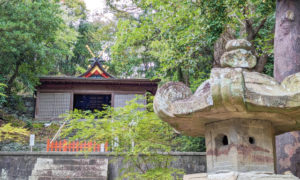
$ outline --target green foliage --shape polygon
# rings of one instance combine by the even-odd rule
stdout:
[[[104,27],[106,26],[98,23],[93,23],[85,21],[81,21],[78,27],[78,31],[79,35],[72,51],[73,55],[61,60],[58,64],[59,68],[59,71],[63,73],[63,74],[72,75],[79,74],[83,72],[81,71],[86,71],[87,65],[91,63],[87,61],[92,58],[92,57],[86,48],[87,44],[95,54],[99,53],[102,49],[104,39],[101,38],[102,31],[101,33],[102,28],[106,28]]]
[[[40,129],[44,128],[44,124],[42,123],[33,123],[32,126],[32,128],[36,129]]]
[[[23,142],[27,140],[25,138],[29,136],[29,131],[23,128],[18,127],[14,127],[9,123],[2,126],[0,128],[0,142],[5,141],[12,141]]]
[[[53,138],[55,134],[58,130],[60,126],[61,125],[53,123],[49,126],[45,127],[44,123],[32,123],[31,125],[30,132],[33,134],[35,134],[36,142],[44,143],[47,142],[47,139],[51,139]]]
[[[3,93],[5,93],[5,89],[3,89],[7,86],[3,83],[0,83],[0,107],[5,101],[6,103],[5,99],[6,95]]]
[[[70,43],[74,42],[73,31],[66,26],[62,17],[63,13],[59,4],[51,0],[40,1],[26,0],[28,1],[10,0],[0,0],[0,37],[0,69],[1,73],[7,80],[7,91],[9,95],[14,90],[18,93],[21,89],[26,90],[33,90],[35,85],[38,83],[38,75],[45,74],[52,68],[57,58],[70,53]]]
[[[204,80],[208,78],[213,59],[212,52],[213,43],[222,31],[224,23],[222,19],[223,15],[219,15],[220,18],[204,17],[206,13],[205,6],[200,9],[200,5],[191,1],[153,1],[136,1],[136,4],[143,12],[138,19],[130,19],[120,20],[118,24],[118,30],[116,34],[117,38],[115,43],[111,50],[113,59],[112,64],[115,64],[115,70],[126,77],[131,76],[137,72],[142,76],[149,78],[160,78],[164,81],[182,81],[189,85],[192,84],[200,78]],[[224,9],[221,3],[210,2],[211,7],[215,7],[216,13],[224,14]],[[212,20],[215,25],[207,26],[203,26],[204,20]]]
[[[99,143],[109,142],[111,151],[112,150],[115,154],[124,156],[124,163],[128,163],[130,166],[122,171],[122,178],[137,179],[175,179],[182,171],[170,167],[170,164],[173,159],[168,153],[170,152],[173,144],[173,130],[168,125],[168,124],[162,121],[152,112],[148,111],[144,109],[152,109],[152,104],[145,105],[137,103],[137,98],[128,103],[125,107],[118,108],[108,107],[102,112],[97,111],[94,113],[88,111],[84,112],[76,110],[68,115],[65,120],[69,121],[63,133],[65,135],[72,135],[72,140],[93,140]]]
[[[12,115],[7,114],[2,110],[0,110],[0,119],[2,120],[1,123],[7,123],[0,126],[0,140],[1,144],[5,142],[11,142],[11,141],[23,143],[27,141],[29,134],[29,132],[27,128],[25,128],[25,123],[22,121],[16,118]]]
[[[264,71],[264,73],[272,77],[273,77],[274,67],[274,56],[273,55],[269,57],[268,61],[265,66]]]
[[[205,141],[204,137],[194,137],[181,135],[178,137],[176,137],[175,141],[177,142],[176,149],[177,151],[186,152],[206,152]]]
[[[219,50],[213,48],[216,41],[222,33],[228,30],[235,33],[235,38],[246,38],[254,43],[255,53],[257,57],[265,54],[272,56],[272,51],[273,45],[271,42],[273,38],[274,22],[275,2],[271,0],[262,1],[256,0],[232,0],[220,1],[216,0],[208,1],[186,1],[173,0],[169,1],[145,0],[137,1],[133,0],[133,2],[140,13],[138,17],[128,16],[118,21],[115,44],[111,48],[112,59],[111,66],[116,73],[124,77],[141,76],[149,78],[161,78],[162,82],[171,81],[181,81],[188,85],[194,90],[205,80],[209,77],[209,73],[216,60],[214,60],[214,52]],[[113,6],[115,0],[107,0],[108,5]],[[117,6],[111,8],[116,11]],[[250,27],[246,27],[248,23]]]
[[[63,1],[62,1],[64,6],[66,7],[65,10],[66,11],[67,11],[68,18],[69,20],[69,24],[70,22],[72,26],[76,21],[81,20],[85,20],[87,17],[87,12],[86,6],[84,1],[80,0],[65,0]]]
[[[4,96],[7,96],[3,93],[1,92],[3,92],[3,88],[7,86],[6,85],[2,83],[0,83],[0,96],[6,97]]]
[[[183,0],[134,0],[132,1],[140,13],[138,17],[132,16],[113,5],[116,0],[107,0],[107,2],[113,10],[117,10],[119,14],[126,14],[123,19],[119,20],[117,28],[115,44],[111,48],[112,60],[110,66],[116,74],[122,77],[135,77],[158,78],[162,79],[162,83],[169,81],[179,81],[183,82],[195,91],[202,82],[209,78],[211,68],[215,65],[218,59],[214,59],[214,52],[220,50],[213,47],[220,36],[228,31],[232,34],[233,38],[246,38],[254,44],[253,50],[258,59],[262,56],[267,56],[267,61],[266,65],[263,64],[263,72],[272,76],[273,68],[273,45],[275,17],[275,1],[269,0],[262,1],[258,0],[230,0],[220,1],[216,0],[206,1],[197,0],[193,1]],[[184,151],[203,151],[205,148],[203,138],[194,138],[185,136],[181,136],[176,139],[180,145],[177,150]]]

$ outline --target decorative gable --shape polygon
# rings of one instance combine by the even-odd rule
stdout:
[[[105,79],[111,78],[115,78],[113,76],[106,72],[106,71],[103,67],[100,60],[98,59],[100,58],[95,58],[95,60],[90,69],[89,69],[83,74],[78,77],[92,78]]]

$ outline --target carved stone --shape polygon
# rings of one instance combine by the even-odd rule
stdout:
[[[274,174],[275,158],[274,137],[278,134],[294,130],[300,130],[300,73],[295,74],[288,77],[280,84],[270,77],[250,70],[256,65],[256,60],[249,50],[251,44],[244,40],[232,40],[226,46],[227,52],[221,57],[221,66],[224,68],[213,68],[211,72],[210,79],[201,84],[194,94],[182,83],[171,82],[164,85],[159,88],[154,100],[154,109],[160,118],[168,123],[178,131],[191,136],[205,136],[206,140],[207,154],[207,171],[209,175],[206,177],[200,177],[197,179],[248,179],[238,175],[238,178],[216,178],[215,174],[223,172],[245,173],[252,172],[259,172],[258,180],[261,174]],[[265,179],[274,179],[277,175],[273,175]],[[291,178],[286,176],[284,179],[295,179]]]
[[[251,171],[260,171],[274,173],[274,164],[275,160],[274,155],[274,131],[270,121],[258,120],[231,119],[225,121],[210,123],[206,124],[206,132],[205,136],[206,146],[207,173],[217,173],[225,170],[230,171],[246,172]]]
[[[188,87],[182,83],[176,82],[168,83],[160,87],[155,97],[154,104],[155,112],[164,120],[170,123],[177,130],[191,136],[203,136],[205,132],[205,124],[221,120],[236,119],[240,118],[247,119],[269,120],[274,127],[275,135],[294,130],[300,130],[300,73],[295,74],[288,77],[280,84],[270,77],[256,72],[251,72],[247,70],[239,68],[212,68],[210,79],[206,81],[192,94]]]
[[[251,68],[255,67],[257,61],[255,56],[253,55],[252,55],[251,51],[249,51],[242,49],[237,49],[227,52],[226,52],[222,55],[220,60],[221,66],[221,67],[225,67],[242,68]]]

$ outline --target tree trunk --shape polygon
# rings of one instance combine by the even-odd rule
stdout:
[[[276,15],[275,39],[274,52],[275,59],[274,68],[274,76],[277,81],[280,82],[286,77],[290,75],[295,73],[300,72],[300,0],[277,0]]]
[[[10,97],[11,93],[12,87],[15,80],[18,75],[19,71],[20,61],[17,61],[13,75],[10,77],[7,83],[6,93],[8,97],[9,95]]]
[[[189,81],[189,77],[187,73],[182,70],[181,66],[178,66],[177,69],[177,73],[178,81],[182,82],[183,83],[188,86],[190,86]]]
[[[286,77],[295,73],[300,72],[300,0],[277,0],[276,15],[275,39],[274,50],[275,61],[274,64],[274,76],[277,81],[280,82]],[[291,171],[296,176],[300,177],[300,169],[299,164],[300,158],[296,158],[300,156],[300,132],[290,132],[276,137],[277,165],[277,173],[283,173],[287,171]]]
[[[213,67],[220,67],[220,59],[222,55],[226,52],[225,48],[226,44],[229,40],[231,40],[235,38],[234,35],[235,32],[230,28],[228,27],[226,27],[224,31],[216,41],[214,44],[214,58]]]
[[[266,64],[268,59],[268,55],[266,54],[262,54],[257,60],[257,65],[256,65],[254,70],[257,72],[261,72],[259,73],[263,72],[264,68],[264,67]]]

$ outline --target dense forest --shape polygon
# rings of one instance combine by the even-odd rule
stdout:
[[[87,45],[96,53],[100,52],[106,47],[106,64],[109,68],[109,72],[119,78],[147,78],[151,79],[160,78],[162,83],[169,81],[179,81],[185,83],[194,91],[205,80],[209,78],[211,67],[219,67],[219,60],[225,49],[225,45],[228,40],[236,38],[244,38],[252,42],[252,51],[259,60],[254,70],[273,76],[273,48],[275,21],[275,7],[276,3],[272,0],[226,0],[222,1],[214,0],[207,1],[199,0],[134,0],[123,3],[117,0],[106,0],[106,13],[111,14],[112,18],[105,18],[104,14],[99,14],[95,17],[88,17],[88,11],[83,0],[0,0],[0,83],[1,81],[0,92],[7,96],[0,96],[1,105],[9,106],[13,102],[18,102],[19,96],[32,95],[39,80],[39,76],[48,75],[63,75],[72,76],[80,74],[85,71],[92,57],[85,47]],[[199,147],[199,141],[203,143],[203,139],[184,137],[181,150],[186,151],[193,150],[198,151],[203,150],[203,146]]]
[[[149,0],[133,1],[129,3],[121,4],[113,0],[107,0],[107,11],[115,16],[111,19],[96,18],[92,21],[88,20],[86,6],[82,0],[46,1],[36,1],[0,0],[0,14],[0,60],[0,80],[8,86],[4,89],[7,94],[25,93],[32,92],[38,81],[38,75],[72,75],[79,74],[86,69],[90,55],[84,45],[89,45],[94,52],[99,52],[107,45],[109,71],[117,77],[126,78],[132,77],[159,78],[164,82],[169,81],[181,81],[188,85],[194,90],[203,81],[209,77],[210,69],[219,65],[219,59],[223,52],[226,41],[235,38],[245,38],[253,43],[253,50],[258,59],[258,65],[254,70],[272,75],[273,69],[273,47],[275,16],[275,2],[271,0],[260,1],[256,0],[250,0],[202,1],[198,0],[180,1],[176,0],[168,1]]]

